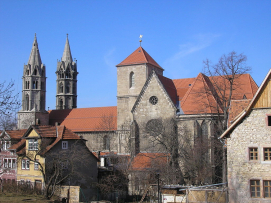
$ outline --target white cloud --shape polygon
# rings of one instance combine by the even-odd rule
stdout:
[[[214,34],[198,34],[193,37],[193,41],[192,42],[188,42],[184,44],[179,45],[179,51],[176,53],[171,57],[167,59],[165,63],[168,64],[174,63],[174,62],[179,60],[184,57],[190,54],[192,54],[201,50],[211,45],[220,35]]]

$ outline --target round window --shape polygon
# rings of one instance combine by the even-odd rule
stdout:
[[[156,105],[158,102],[158,98],[156,96],[152,96],[151,98],[150,96],[149,102],[154,105]]]

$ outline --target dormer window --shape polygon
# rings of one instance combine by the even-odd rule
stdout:
[[[28,150],[33,151],[39,150],[38,149],[38,140],[36,139],[29,139],[28,144]]]

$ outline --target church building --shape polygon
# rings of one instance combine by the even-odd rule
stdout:
[[[216,87],[212,82],[223,79],[217,77],[208,77],[200,72],[195,78],[172,79],[168,78],[163,75],[164,70],[147,52],[141,45],[125,59],[116,66],[117,82],[117,106],[88,108],[77,108],[77,61],[73,61],[69,41],[67,37],[62,59],[57,64],[56,74],[57,78],[56,87],[56,110],[45,111],[46,73],[45,65],[41,61],[37,40],[35,36],[28,64],[24,66],[22,96],[22,108],[18,113],[18,129],[28,128],[29,124],[44,125],[63,125],[86,140],[88,148],[93,151],[113,152],[119,154],[129,154],[132,158],[141,153],[171,153],[179,156],[187,152],[187,156],[196,156],[188,153],[186,148],[200,148],[199,160],[205,159],[214,171],[216,167],[215,159],[217,147],[215,141],[219,137],[218,122],[222,117],[221,104],[218,100]],[[237,88],[233,91],[232,100],[237,101],[251,100],[258,89],[257,85],[249,74],[244,74],[236,79]],[[208,179],[214,183],[214,175]],[[187,167],[190,163],[183,163],[183,167]],[[192,169],[186,168],[187,174]]]

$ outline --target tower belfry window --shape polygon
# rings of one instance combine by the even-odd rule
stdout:
[[[129,77],[130,81],[130,85],[129,83],[130,88],[134,87],[135,83],[134,72],[131,72],[130,75],[130,79]]]
[[[62,82],[59,86],[59,93],[63,93],[63,85]]]
[[[37,75],[37,69],[35,67],[33,75]]]
[[[70,93],[70,86],[69,83],[66,87],[66,93]]]
[[[29,110],[29,95],[26,95],[26,100],[25,98],[26,105],[25,103],[26,110]]]
[[[33,89],[38,89],[38,81],[33,81]]]

